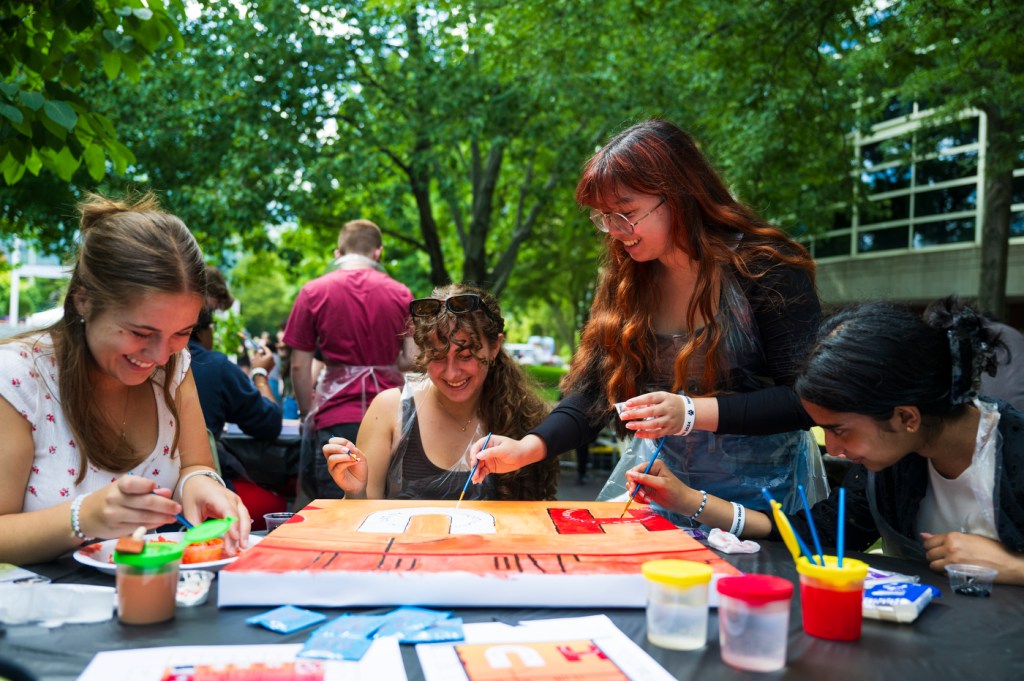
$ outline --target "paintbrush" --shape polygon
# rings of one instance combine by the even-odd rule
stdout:
[[[477,470],[479,463],[479,459],[477,459],[465,483],[455,508],[458,509],[464,497],[470,483]],[[489,432],[481,449],[482,452],[487,446],[492,433]]]
[[[665,441],[665,437],[662,437],[659,442],[653,454],[644,471],[645,475],[649,474],[655,460],[659,454]],[[624,517],[624,516],[641,486],[638,484],[628,499],[620,518]]]

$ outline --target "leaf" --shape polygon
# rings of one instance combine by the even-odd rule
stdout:
[[[69,132],[73,130],[77,122],[77,115],[70,105],[65,102],[52,100],[45,103],[44,108],[44,112],[49,118],[63,127]]]
[[[146,8],[139,8],[132,10],[132,14],[140,20],[147,21],[153,17],[153,10]]]
[[[103,69],[109,79],[113,80],[116,78],[120,71],[122,63],[121,55],[116,52],[105,52],[103,55]]]
[[[75,157],[66,145],[57,154],[55,160],[56,162],[54,170],[63,181],[70,182],[75,172],[81,164],[81,159]]]
[[[21,101],[32,110],[37,111],[43,106],[46,100],[40,92],[34,91],[26,91],[22,90],[20,93]]]
[[[138,61],[129,57],[124,57],[122,60],[122,69],[126,77],[133,82],[139,82],[141,75]]]
[[[22,123],[24,117],[20,109],[17,108],[8,104],[0,103],[0,115],[12,121],[13,123],[18,124]]]
[[[0,82],[0,92],[7,96],[8,99],[13,99],[17,95],[19,91],[19,87],[12,83]]]
[[[18,182],[24,174],[26,169],[25,165],[18,162],[8,155],[0,165],[3,171],[4,179],[8,185],[12,185]]]
[[[84,151],[83,156],[89,175],[97,182],[101,181],[106,173],[106,160],[101,146],[96,144],[91,144]]]

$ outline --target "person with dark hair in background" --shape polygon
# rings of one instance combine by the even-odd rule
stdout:
[[[768,223],[731,194],[693,138],[669,122],[653,118],[617,134],[587,162],[576,190],[576,202],[591,209],[589,218],[606,239],[599,286],[578,348],[562,386],[565,396],[548,419],[519,441],[495,436],[485,452],[477,442],[473,453],[480,460],[476,480],[568,451],[593,440],[623,402],[618,431],[649,440],[666,438],[659,458],[696,488],[739,499],[755,508],[767,506],[758,490],[767,485],[788,511],[799,507],[798,484],[804,484],[812,501],[828,494],[818,446],[806,429],[813,425],[792,390],[796,370],[821,317],[814,281],[814,264],[805,248]],[[655,508],[677,525],[700,525],[700,518]]]
[[[975,563],[997,568],[999,582],[1024,584],[1024,415],[1010,404],[977,395],[981,372],[995,369],[995,351],[1000,341],[969,306],[954,311],[947,300],[930,325],[909,309],[890,303],[873,303],[842,311],[825,322],[794,387],[808,413],[825,431],[828,451],[856,464],[846,476],[845,548],[863,551],[881,537],[885,554],[927,561],[935,571],[953,563]],[[733,502],[701,494],[681,482],[657,461],[648,476],[638,467],[629,472],[630,490],[641,484],[636,500],[655,502],[688,514],[702,504],[704,522],[744,537],[779,537],[768,515],[752,510],[742,513]],[[838,489],[811,509],[817,533],[824,546],[835,547],[838,516]],[[811,536],[803,511],[791,517],[794,529],[805,537]],[[745,520],[736,528],[737,515]]]
[[[383,247],[380,228],[368,220],[355,220],[345,224],[339,233],[335,264],[336,270],[305,284],[297,297],[287,323],[283,341],[291,348],[291,377],[303,430],[299,478],[300,490],[311,499],[340,497],[342,493],[329,474],[321,449],[331,437],[343,437],[355,442],[367,407],[380,392],[403,385],[402,371],[411,367],[412,339],[406,339],[408,308],[412,295],[408,288],[387,275],[379,263]],[[326,365],[314,390],[312,370],[314,355],[319,350]]]
[[[469,451],[475,439],[491,431],[519,438],[542,420],[548,410],[518,363],[503,349],[504,323],[497,300],[482,290],[466,285],[457,284],[435,289],[430,297],[413,300],[410,306],[417,352],[415,362],[422,375],[410,377],[404,388],[382,392],[371,405],[359,434],[358,447],[346,438],[332,438],[322,451],[332,476],[349,497],[379,499],[459,499],[472,466]],[[498,500],[554,500],[557,491],[558,461],[553,458],[507,474],[493,476],[483,484],[466,488],[466,498]]]
[[[1007,401],[1019,411],[1024,411],[1024,334],[1008,325],[997,321],[987,314],[979,314],[982,323],[993,337],[997,336],[1000,342],[996,356],[997,371],[993,374],[982,373],[979,391],[981,395],[998,398]],[[954,295],[944,299],[932,302],[926,309],[924,315],[926,320],[933,325],[948,325],[951,316],[969,307],[964,301]]]
[[[226,537],[226,548],[231,554],[247,542],[250,524],[246,508],[215,471],[186,346],[205,299],[207,270],[197,242],[181,220],[161,210],[154,196],[148,194],[136,200],[119,201],[91,194],[80,205],[80,237],[61,319],[45,330],[28,332],[0,342],[0,433],[0,562],[27,564],[54,559],[94,538],[109,539],[131,534],[140,525],[151,529],[176,522],[177,513],[195,524],[209,517],[237,517]]]

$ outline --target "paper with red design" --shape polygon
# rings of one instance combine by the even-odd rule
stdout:
[[[647,592],[639,567],[648,560],[671,558],[698,561],[712,566],[716,575],[739,574],[736,569],[660,516],[642,507],[631,508],[623,519],[621,502],[464,502],[456,510],[454,501],[316,500],[219,574],[218,605],[382,606],[387,605],[553,607],[644,607]]]

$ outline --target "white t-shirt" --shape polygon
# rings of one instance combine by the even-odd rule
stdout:
[[[0,395],[28,420],[33,430],[34,458],[25,493],[22,511],[27,512],[48,508],[79,495],[99,490],[122,475],[90,465],[80,484],[74,484],[79,472],[80,459],[73,436],[60,407],[58,370],[50,336],[46,334],[26,341],[0,344]],[[162,382],[164,369],[158,369],[151,384],[154,391],[159,426],[156,446],[147,458],[132,470],[133,474],[155,480],[159,486],[173,489],[179,478],[180,458],[171,448],[174,435],[174,421],[163,399]],[[170,391],[173,396],[189,368],[190,356],[185,349],[178,354],[175,376],[171,379]]]
[[[917,520],[919,531],[937,534],[956,531],[983,536],[998,541],[998,535],[995,524],[994,497],[995,475],[995,448],[998,435],[999,412],[992,404],[975,401],[981,412],[974,453],[970,466],[955,479],[944,478],[928,460],[929,487],[920,507]]]

